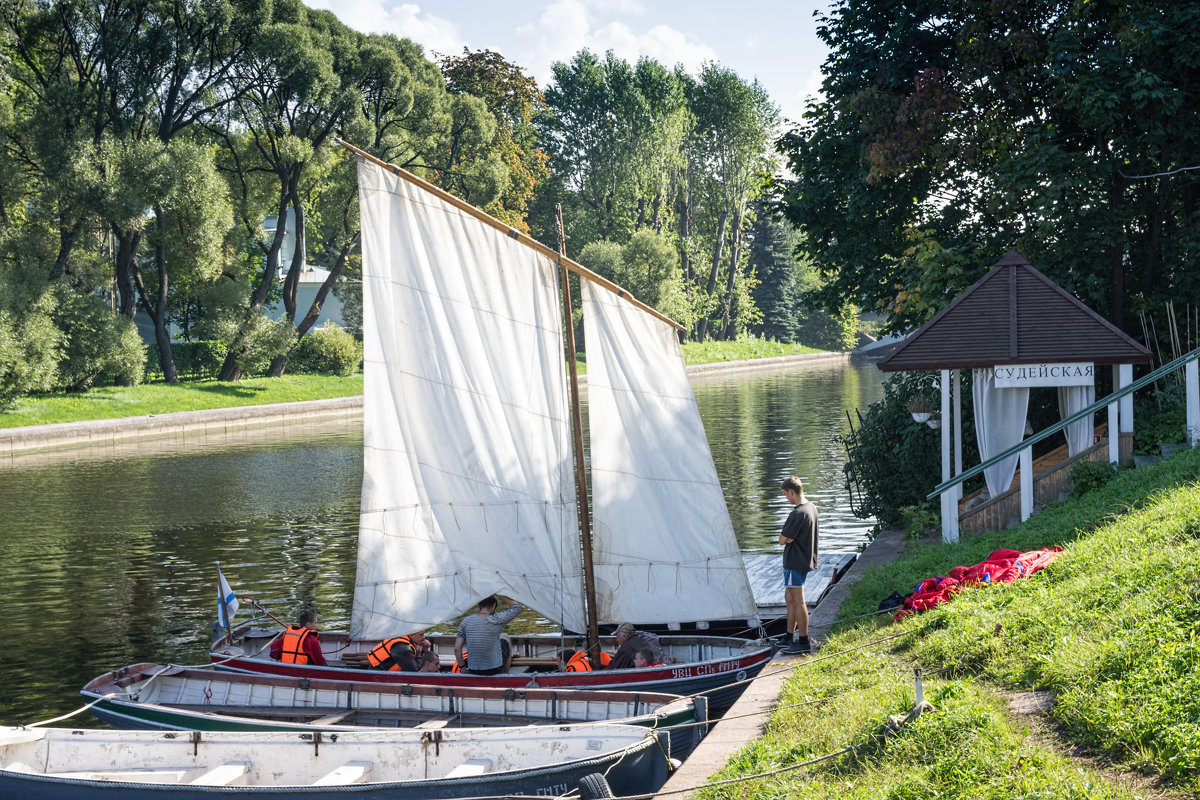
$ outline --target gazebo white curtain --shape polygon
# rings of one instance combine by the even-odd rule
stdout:
[[[1058,399],[1060,414],[1060,419],[1064,419],[1080,411],[1093,403],[1095,399],[1094,386],[1066,386],[1058,387]],[[1067,426],[1063,431],[1068,445],[1069,456],[1076,455],[1094,444],[1094,433],[1093,418],[1089,416]]]
[[[996,388],[994,370],[990,368],[973,369],[972,390],[976,430],[981,459],[984,461],[1018,443],[1024,438],[1028,401],[1028,388]],[[1017,467],[1019,455],[1015,454],[984,470],[985,480],[991,497],[995,497],[1009,488]]]

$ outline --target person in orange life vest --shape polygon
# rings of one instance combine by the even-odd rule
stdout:
[[[424,631],[418,631],[408,635],[389,638],[379,643],[368,654],[367,658],[371,669],[415,672],[420,671],[421,666],[418,660],[420,654],[431,650],[432,644],[426,639]]]
[[[568,649],[564,649],[559,654],[559,659],[560,671],[565,672],[581,672],[592,671],[592,665],[584,651],[576,651]]]
[[[271,658],[285,663],[308,664],[322,666],[326,665],[319,640],[319,633],[316,628],[318,617],[315,611],[307,610],[299,615],[297,623],[288,627],[283,634],[271,643],[269,653]]]
[[[643,648],[636,651],[634,655],[633,664],[635,668],[654,667],[666,666],[662,663],[654,663],[654,654],[652,650],[648,648]]]
[[[419,657],[420,667],[420,672],[440,672],[440,660],[437,655],[430,650],[422,651]]]

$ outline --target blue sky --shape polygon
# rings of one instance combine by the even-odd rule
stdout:
[[[813,10],[828,8],[828,0],[716,2],[709,0],[448,0],[441,2],[404,2],[400,0],[304,0],[312,7],[332,10],[346,25],[365,32],[390,32],[422,43],[427,53],[460,54],[463,48],[496,50],[534,75],[544,88],[549,81],[551,63],[566,60],[585,47],[601,54],[610,49],[630,62],[647,55],[671,67],[680,62],[693,74],[705,60],[718,62],[748,79],[758,79],[787,118],[797,119],[803,111],[804,98],[820,90],[819,68],[828,52],[816,36]]]

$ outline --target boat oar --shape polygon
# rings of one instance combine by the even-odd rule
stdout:
[[[289,626],[280,620],[259,604],[257,602],[254,598],[248,598],[244,597],[242,599],[249,603],[254,607],[273,620],[285,629]]]

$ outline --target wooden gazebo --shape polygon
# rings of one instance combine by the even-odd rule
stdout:
[[[961,369],[1004,369],[1005,380],[1025,381],[1027,386],[1055,386],[1086,374],[1094,380],[1095,369],[1107,364],[1112,367],[1115,388],[1132,383],[1132,365],[1150,362],[1151,352],[1039,272],[1021,255],[1011,250],[974,284],[953,300],[949,305],[894,348],[878,365],[884,371],[940,370],[942,482],[951,480],[951,444],[953,440],[953,476],[962,473]],[[1108,458],[1114,462],[1121,460],[1120,437],[1110,433],[1117,430],[1131,441],[1133,428],[1132,398],[1128,396],[1108,407]],[[941,495],[943,540],[958,540],[958,505],[962,485]],[[1033,498],[1031,450],[1027,447],[1021,454],[1021,519],[1032,513]]]

